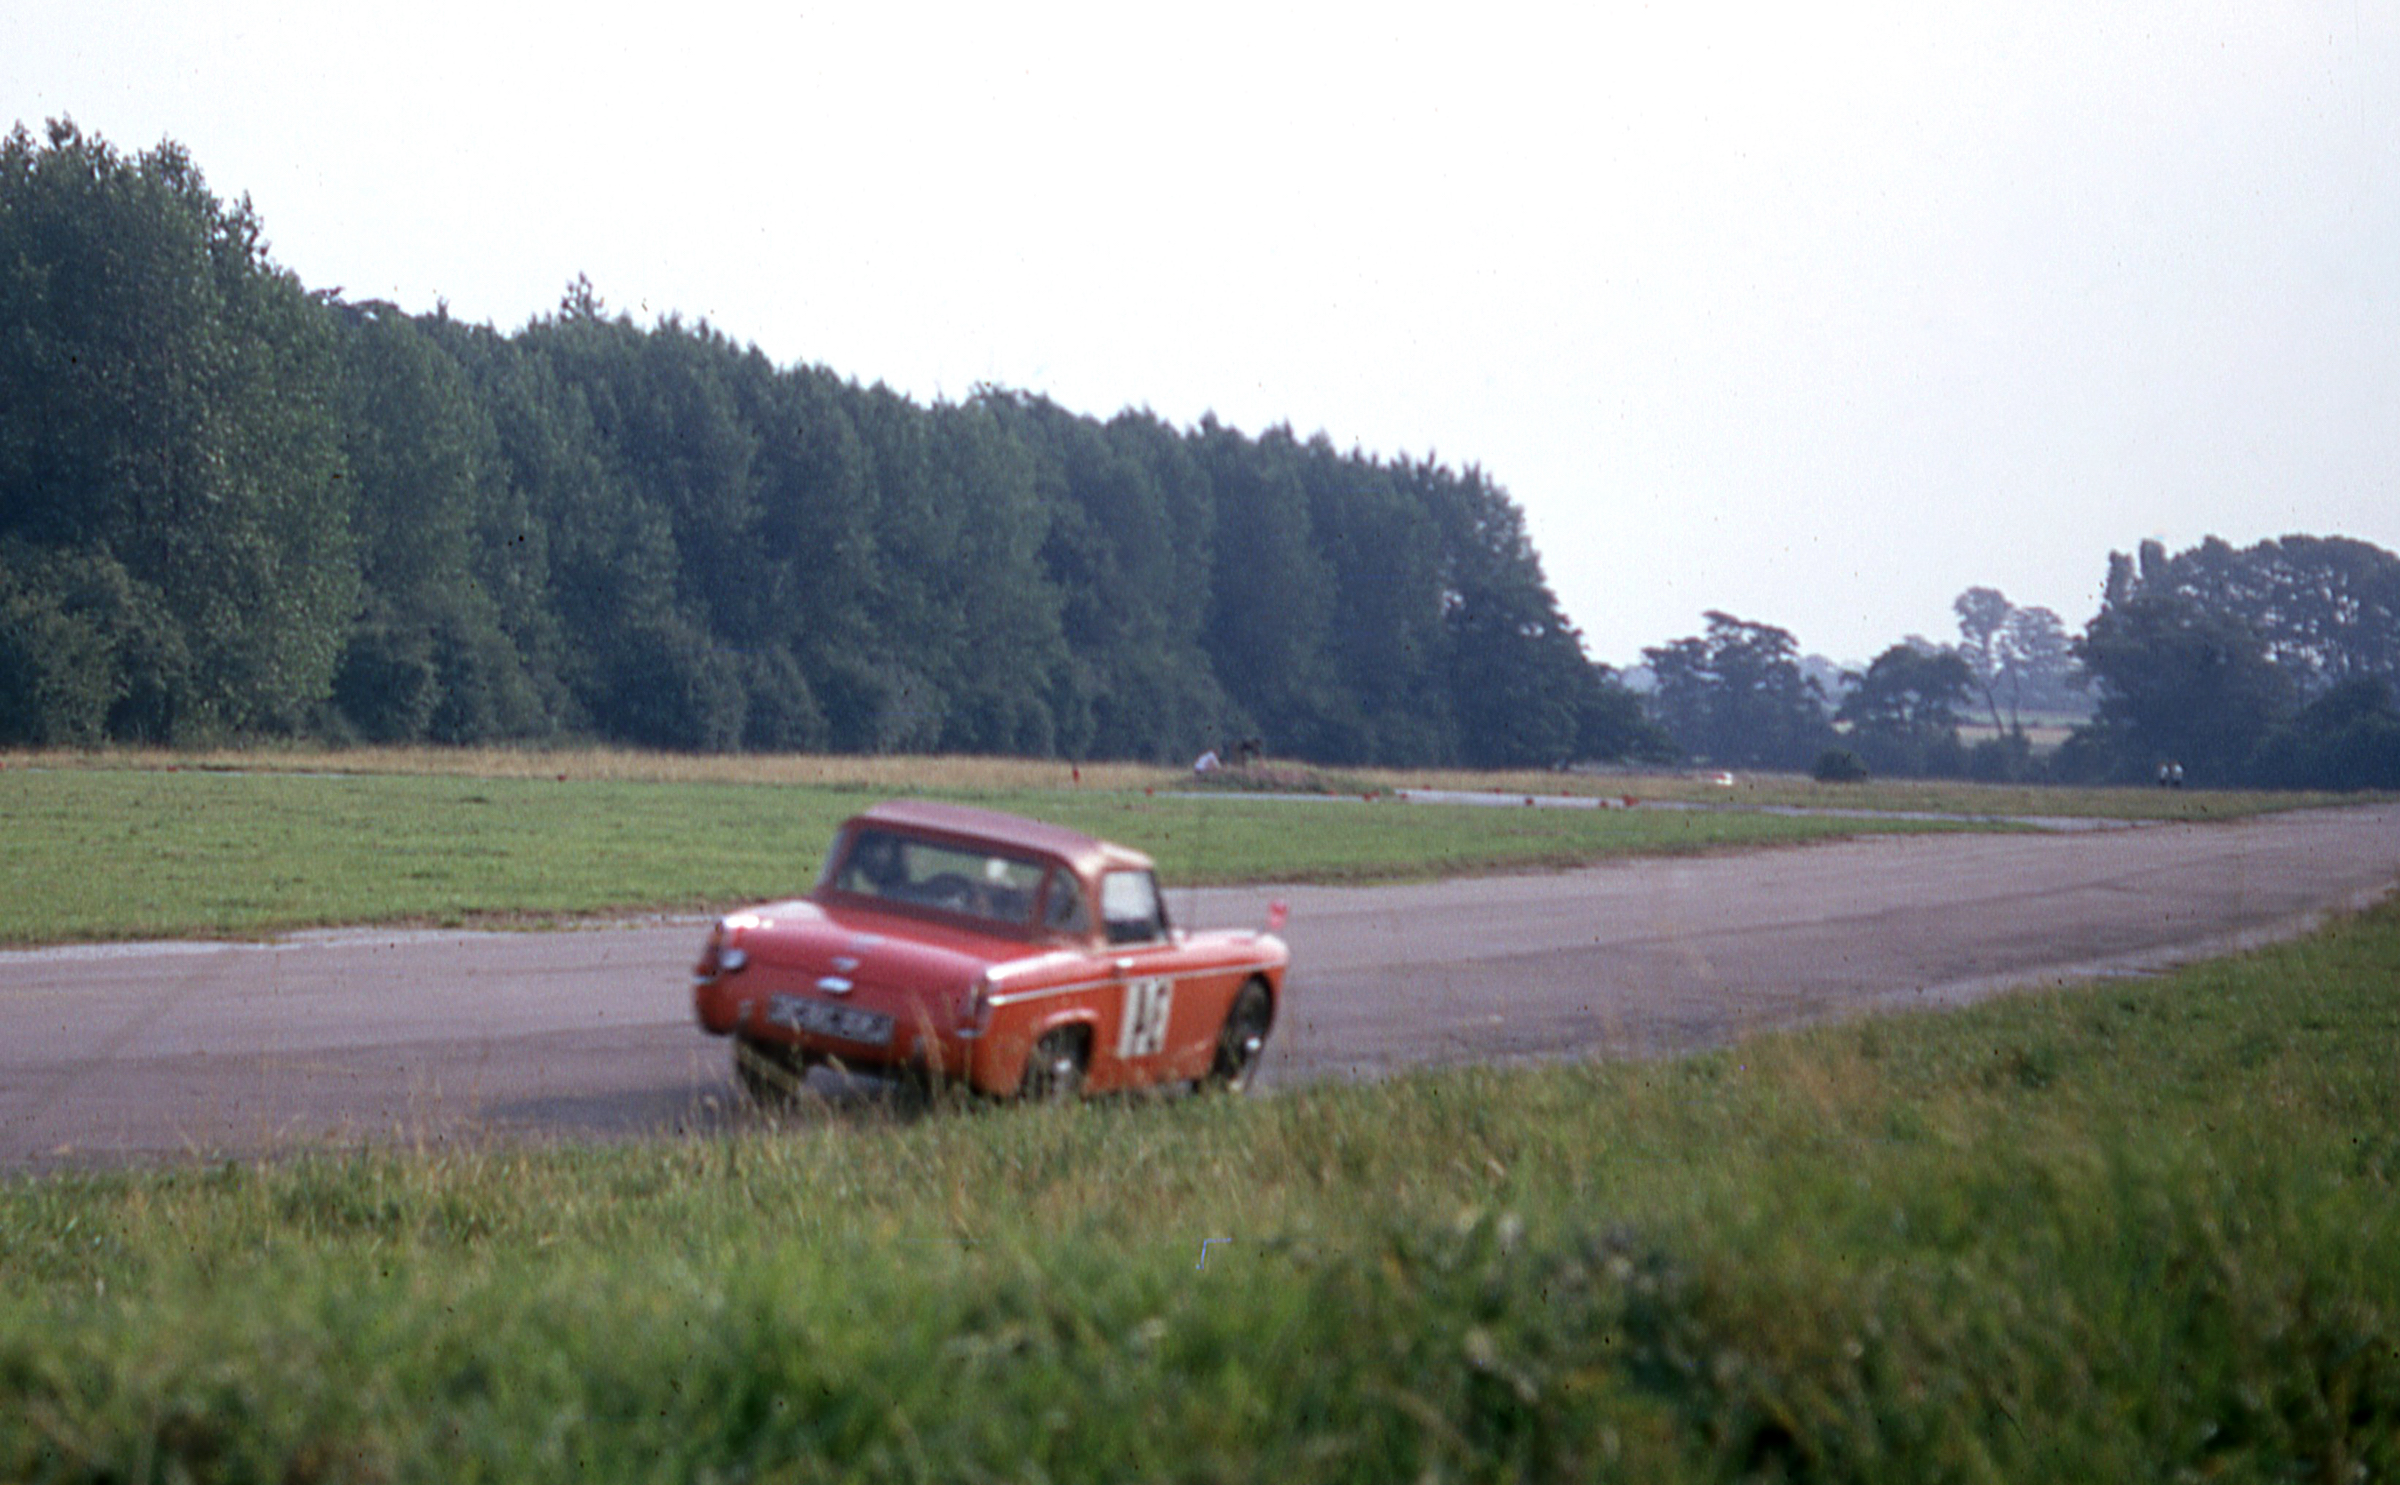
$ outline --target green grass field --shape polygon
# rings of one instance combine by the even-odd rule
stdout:
[[[21,1178],[0,1186],[0,1480],[879,1480],[2380,1480],[2400,1471],[2400,911],[2388,907],[2298,943],[2164,977],[1749,1041],[1734,1051],[1673,1062],[1438,1072],[1254,1098],[865,1116],[597,1149],[375,1152],[212,1167]]]
[[[639,910],[693,910],[807,891],[837,821],[900,788],[889,776],[825,783],[661,774],[621,776],[588,766],[479,776],[444,772],[22,766],[0,772],[0,944],[175,936],[242,936],[326,924],[516,922]],[[1865,832],[1946,828],[1921,822],[1790,818],[1755,814],[1491,809],[1325,800],[1177,799],[1113,778],[1114,788],[1066,786],[1053,765],[1048,788],[1015,781],[1008,772],[967,773],[929,792],[1057,821],[1153,852],[1171,884],[1279,880],[1354,881],[1573,864],[1615,856],[1790,843]]]

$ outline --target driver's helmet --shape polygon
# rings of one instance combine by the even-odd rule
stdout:
[[[879,832],[872,832],[862,837],[852,851],[851,872],[880,890],[887,890],[903,881],[904,873],[900,843],[895,837]]]

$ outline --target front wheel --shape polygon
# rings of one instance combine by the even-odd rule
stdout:
[[[1244,1091],[1253,1080],[1272,1021],[1273,1006],[1270,994],[1264,982],[1254,979],[1246,983],[1235,998],[1219,1034],[1214,1060],[1206,1081],[1208,1085],[1232,1091]]]
[[[1066,1101],[1080,1093],[1084,1077],[1088,1047],[1088,1034],[1083,1027],[1061,1027],[1043,1035],[1029,1052],[1020,1088],[1021,1095],[1030,1100]]]

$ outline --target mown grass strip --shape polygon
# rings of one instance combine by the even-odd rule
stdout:
[[[692,910],[807,891],[836,823],[891,790],[852,787],[540,777],[20,768],[0,774],[0,943],[261,933],[349,923],[515,921],[641,910]],[[1562,865],[1623,855],[1793,842],[1874,831],[1938,829],[1923,822],[1799,819],[1752,815],[1431,807],[1351,800],[1179,799],[1140,791],[1065,790],[943,791],[944,796],[1055,820],[1152,851],[1173,883],[1389,879],[1465,871]]]
[[[1107,1480],[2383,1479],[2400,1465],[2400,911],[2388,907],[2304,941],[2171,976],[1775,1037],[1676,1063],[1450,1071],[1245,1100],[961,1111],[796,1125],[593,1150],[370,1153],[193,1169],[21,1179],[0,1189],[0,1478]]]
[[[1184,789],[1197,782],[1188,768],[1124,762],[1085,763],[987,756],[683,754],[601,747],[324,747],[315,745],[263,745],[249,748],[186,751],[140,748],[0,752],[0,770],[188,770],[252,773],[326,773],[613,782],[803,785],[882,793],[1013,794],[1089,789],[1117,793]],[[1647,772],[1359,768],[1334,772],[1271,762],[1250,770],[1225,770],[1216,782],[1237,788],[1246,781],[1297,779],[1303,788],[1345,793],[1409,787],[1757,806],[1915,811],[1970,816],[2042,816],[2207,821],[2380,797],[2298,792],[1990,784],[1961,780],[1878,780],[1829,785],[1799,774],[1738,771],[1721,787],[1715,768]]]

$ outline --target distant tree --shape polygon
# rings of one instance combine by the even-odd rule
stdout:
[[[1652,696],[1653,716],[1680,747],[1713,763],[1805,769],[1830,740],[1821,688],[1801,671],[1795,637],[1778,627],[1743,620],[1721,611],[1707,612],[1708,633],[1643,651],[1657,684]]]
[[[2179,554],[2146,540],[2134,555],[2110,554],[2106,600],[2074,651],[2100,691],[2095,720],[2062,750],[2062,761],[2076,768],[2138,778],[2168,757],[2180,761],[2195,782],[2330,780],[2323,741],[2359,718],[2353,681],[2400,679],[2400,557],[2360,541],[2290,535],[2240,550],[2214,538]],[[2337,694],[2349,699],[2324,711],[2314,704]]]
[[[745,640],[774,671],[756,671],[746,747],[821,749],[841,736],[861,736],[868,720],[854,707],[837,719],[833,697],[857,668],[857,657],[873,649],[876,625],[867,597],[881,558],[875,541],[875,495],[868,454],[851,412],[859,392],[821,368],[805,367],[763,380],[746,377],[737,387],[759,432],[759,518],[751,581],[756,587],[755,632]],[[797,671],[786,674],[772,658],[779,653],[791,656]]]
[[[1191,497],[1198,472],[1172,430],[1131,414],[1101,425],[1040,398],[985,389],[976,398],[1033,457],[1038,497],[1048,516],[1040,558],[1043,576],[1057,594],[1065,655],[1051,699],[1060,750],[1073,757],[1183,758],[1223,731],[1227,706],[1199,643],[1199,620],[1206,593],[1210,534],[1204,479],[1197,505]]]
[[[1451,712],[1458,730],[1461,760],[1482,766],[1546,765],[1586,755],[1585,744],[1610,735],[1605,711],[1618,704],[1605,693],[1616,685],[1613,676],[1594,670],[1550,589],[1516,503],[1477,467],[1455,475],[1428,463],[1408,471],[1408,480],[1431,515],[1440,544],[1439,599]]]
[[[2176,595],[2202,607],[2240,619],[2258,639],[2268,657],[2303,699],[2316,696],[2350,679],[2369,675],[2400,681],[2400,556],[2365,542],[2344,538],[2294,535],[2238,549],[2214,537],[2172,556],[2158,542],[2143,542],[2137,564],[2112,553],[2110,604],[2135,596]]]
[[[1299,468],[1299,446],[1287,429],[1272,430],[1256,443],[1209,418],[1202,421],[1194,449],[1211,481],[1217,515],[1218,549],[1202,643],[1245,731],[1262,733],[1277,752],[1316,757],[1330,740],[1326,713],[1338,683],[1327,645],[1334,588],[1331,570],[1317,548]]]
[[[1967,668],[1972,686],[1982,697],[1995,731],[2005,730],[1999,708],[1999,692],[2007,666],[2005,635],[2017,610],[1997,588],[1972,587],[1960,594],[1953,604],[1961,636],[1956,652]]]
[[[2118,778],[2139,779],[2165,761],[2181,763],[2193,783],[2221,785],[2242,781],[2252,752],[2266,733],[2289,713],[2293,688],[2255,631],[2238,614],[2207,606],[2182,593],[2136,591],[2122,602],[2105,606],[2075,647],[2080,662],[2098,683],[2100,695],[2092,738],[2103,744]]]
[[[1995,588],[1977,587],[1966,590],[1954,601],[1961,637],[1954,651],[1968,667],[1973,686],[1996,733],[2020,733],[2025,711],[2081,711],[2080,699],[2073,693],[2071,640],[2055,612],[2044,607],[2017,607]]]
[[[604,659],[603,685],[611,707],[612,736],[645,747],[688,752],[728,752],[740,747],[747,718],[748,699],[740,658],[687,621],[672,617],[622,634]]]
[[[738,745],[750,752],[790,752],[822,749],[827,731],[823,712],[800,664],[788,649],[769,643],[741,655],[737,679],[746,696]]]
[[[1870,768],[1855,750],[1835,747],[1822,750],[1811,766],[1810,773],[1812,778],[1822,783],[1849,783],[1865,781],[1870,775]]]
[[[1223,734],[1234,709],[1203,645],[1212,600],[1221,518],[1211,483],[1197,452],[1197,443],[1146,412],[1120,413],[1105,426],[1111,451],[1140,470],[1126,479],[1155,493],[1140,503],[1158,524],[1143,530],[1111,529],[1120,581],[1144,591],[1136,629],[1125,637],[1134,650],[1125,660],[1105,703],[1095,703],[1096,736],[1115,737],[1107,752],[1160,759],[1188,758],[1191,743]],[[1071,604],[1073,591],[1061,585]]]
[[[127,667],[119,652],[129,615],[147,600],[114,558],[99,549],[39,547],[11,537],[0,544],[0,739],[38,746],[98,744],[106,735],[110,713],[128,690]]]
[[[1645,699],[1653,721],[1680,749],[1703,753],[1712,734],[1716,687],[1708,642],[1698,637],[1685,637],[1643,651],[1652,684]]]
[[[1628,688],[1612,667],[1593,663],[1586,668],[1587,680],[1578,693],[1576,708],[1576,745],[1572,757],[1582,760],[1665,763],[1674,761],[1681,753],[1673,739],[1648,716],[1641,697]]]
[[[1443,596],[1462,565],[1474,566],[1482,577],[1498,581],[1508,558],[1492,553],[1463,557],[1450,542],[1476,539],[1477,523],[1454,508],[1475,498],[1447,471],[1384,464],[1357,453],[1339,454],[1321,433],[1303,446],[1299,472],[1309,499],[1312,535],[1333,577],[1329,651],[1343,695],[1328,717],[1328,757],[1336,761],[1422,764],[1455,759],[1463,747],[1491,747],[1505,726],[1485,727],[1479,715],[1466,738],[1459,735],[1453,647],[1459,638]]]
[[[761,539],[761,461],[753,406],[743,402],[745,383],[771,381],[771,368],[710,329],[671,320],[650,331],[603,317],[598,296],[579,283],[555,319],[537,322],[519,336],[519,350],[534,363],[506,384],[515,404],[496,422],[532,515],[546,523],[552,591],[562,630],[577,640],[560,667],[588,724],[604,735],[657,746],[702,750],[737,748],[750,736],[784,737],[818,713],[813,691],[803,696],[775,654],[792,655],[774,597],[791,589],[770,564],[771,545]],[[754,682],[778,692],[753,726],[747,692]]]
[[[2342,682],[2301,709],[2291,720],[2267,734],[2252,764],[2257,781],[2274,786],[2331,790],[2400,789],[2400,710],[2392,683],[2379,676],[2361,676]]]
[[[1888,648],[1863,673],[1853,674],[1853,684],[1835,718],[1851,726],[1851,745],[1879,773],[1920,776],[1957,774],[1964,765],[1958,737],[1958,708],[1968,703],[1976,686],[1968,661],[1951,651],[1926,651],[1902,643]]]
[[[539,320],[509,339],[484,329],[451,345],[494,429],[509,505],[491,512],[501,525],[481,545],[484,580],[550,713],[561,727],[613,737],[614,702],[605,677],[618,671],[612,656],[633,644],[632,635],[664,626],[673,615],[676,568],[671,522],[640,499],[595,425],[575,339],[613,333],[604,324]],[[504,529],[510,517],[523,520],[517,530]]]
[[[2002,697],[2008,707],[2010,732],[2020,731],[2022,712],[2081,713],[2089,704],[2077,689],[2071,638],[2056,612],[2039,606],[2014,608],[2000,638]]]
[[[926,652],[922,662],[953,701],[938,746],[960,751],[1048,756],[1056,753],[1057,733],[1052,701],[1064,684],[1070,660],[1060,621],[1061,596],[1042,569],[1040,556],[1052,511],[1043,501],[1031,448],[1012,437],[990,408],[971,403],[936,409],[934,518],[950,527],[954,541],[947,569],[937,569],[945,629],[957,639],[947,650]]]
[[[409,318],[386,304],[345,305],[333,304],[342,322],[342,423],[354,494],[364,608],[335,674],[334,701],[354,727],[376,740],[463,743],[546,732],[552,721],[482,580],[478,558],[492,539],[488,513],[510,502],[495,430],[461,367]]]
[[[341,450],[329,393],[334,376],[331,329],[294,279],[268,261],[259,224],[246,202],[229,208],[210,193],[186,153],[171,143],[131,159],[61,121],[39,146],[20,125],[0,145],[0,535],[18,542],[17,611],[41,610],[92,641],[99,691],[84,689],[58,729],[87,731],[91,695],[112,696],[103,726],[111,736],[151,738],[296,729],[325,695],[353,607],[356,579]],[[87,598],[106,590],[124,601],[31,596],[52,578]],[[73,553],[66,567],[44,567],[36,552]],[[37,684],[20,695],[65,695]]]
[[[442,351],[465,378],[473,410],[476,489],[466,568],[485,596],[514,657],[529,713],[506,723],[511,735],[538,735],[567,725],[572,708],[560,671],[567,646],[553,586],[552,550],[555,537],[539,506],[541,490],[520,478],[503,425],[530,412],[517,398],[531,360],[488,326],[468,326],[439,311],[412,321],[422,338]]]

